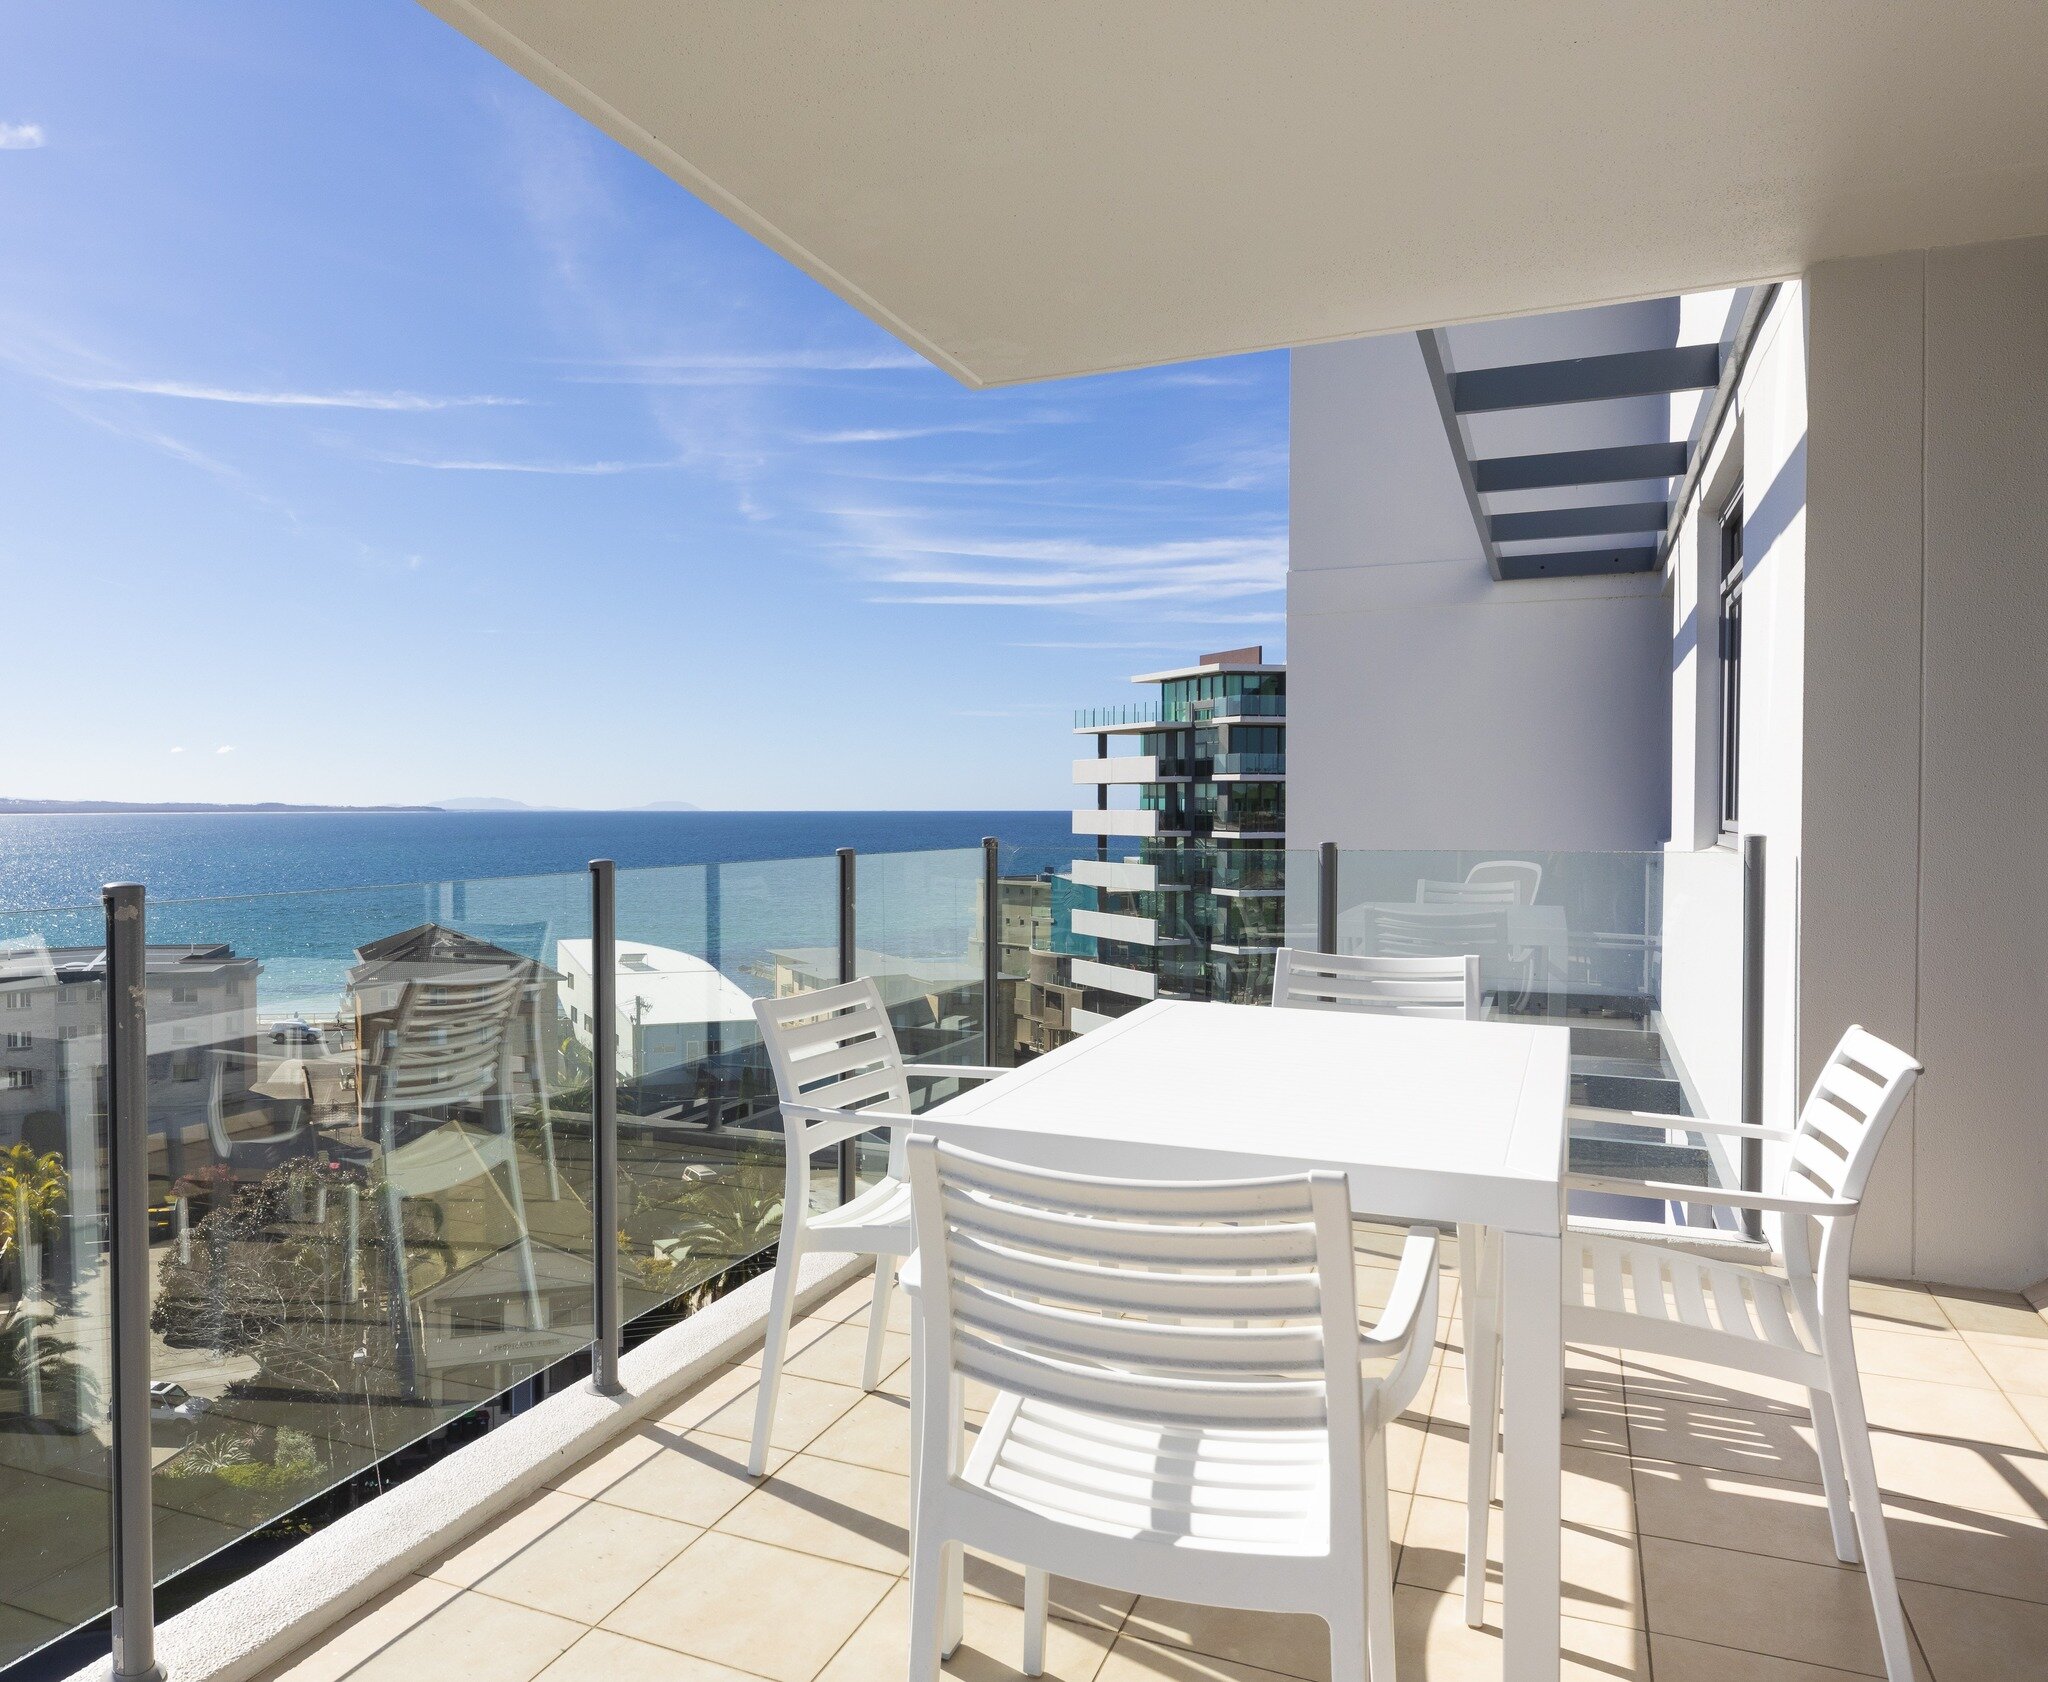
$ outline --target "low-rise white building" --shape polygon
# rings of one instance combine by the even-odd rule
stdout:
[[[622,1079],[683,1067],[755,1036],[751,995],[702,957],[662,946],[623,940],[618,943],[615,987],[617,1068]],[[591,941],[567,938],[557,943],[557,964],[562,973],[561,1004],[575,1038],[588,1050],[594,1043]]]

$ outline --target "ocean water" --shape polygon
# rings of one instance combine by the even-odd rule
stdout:
[[[257,997],[262,1014],[332,1014],[361,946],[431,920],[552,963],[557,941],[589,936],[587,861],[608,856],[618,864],[619,936],[703,955],[753,992],[766,992],[776,952],[833,946],[837,936],[837,847],[857,849],[858,942],[873,969],[966,961],[978,928],[982,836],[998,837],[1005,874],[1034,874],[1074,856],[1067,812],[631,813],[525,812],[0,816],[0,941],[96,947],[103,937],[98,887],[109,880],[137,880],[147,885],[149,941],[221,943],[261,963]]]
[[[155,901],[581,871],[592,857],[611,857],[621,868],[818,857],[844,846],[875,853],[975,846],[987,834],[1002,840],[1005,870],[1029,853],[1051,864],[1072,856],[1070,815],[1062,811],[1015,812],[515,812],[0,815],[0,912],[97,904],[100,887],[111,880],[142,881]]]

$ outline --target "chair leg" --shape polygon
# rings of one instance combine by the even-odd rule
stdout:
[[[1393,1682],[1395,1671],[1395,1643],[1393,1613],[1393,1559],[1390,1529],[1390,1501],[1384,1424],[1369,1438],[1364,1451],[1365,1592],[1365,1653],[1340,1652],[1339,1626],[1332,1623],[1332,1680],[1338,1682],[1347,1676],[1369,1675],[1373,1682]],[[1355,1644],[1357,1634],[1346,1630],[1340,1644]]]
[[[1468,1414],[1468,1469],[1466,1503],[1465,1616],[1468,1627],[1479,1628],[1485,1624],[1485,1588],[1489,1525],[1495,1464],[1499,1371],[1498,1327],[1489,1262],[1490,1245],[1482,1229],[1460,1226],[1459,1241],[1465,1346],[1465,1379]]]
[[[1830,1394],[1854,1516],[1889,1682],[1915,1682],[1912,1652],[1894,1572],[1868,1428],[1861,1401],[1860,1384],[1852,1366],[1830,1360],[1830,1376],[1836,1383]]]
[[[875,1259],[875,1277],[863,1366],[862,1389],[869,1392],[876,1390],[881,1378],[881,1365],[887,1329],[888,1313],[897,1271],[896,1257],[879,1254]]]
[[[935,1537],[929,1525],[920,1525],[913,1536],[910,1582],[911,1592],[908,1682],[938,1682],[943,1653],[947,1587],[946,1570],[950,1548]]]
[[[1041,1568],[1026,1566],[1024,1574],[1023,1616],[1024,1620],[1022,1665],[1023,1674],[1036,1677],[1044,1674],[1049,1600],[1049,1574]]]
[[[1390,1682],[1391,1669],[1381,1669],[1376,1658],[1370,1655],[1371,1637],[1368,1628],[1368,1618],[1376,1615],[1375,1608],[1353,1588],[1348,1592],[1340,1584],[1330,1604],[1326,1609],[1330,1643],[1330,1682]]]
[[[944,1592],[941,1655],[949,1659],[960,1646],[964,1633],[964,1546],[952,1542],[944,1548],[942,1579]]]
[[[1849,1492],[1844,1475],[1841,1441],[1831,1400],[1828,1393],[1810,1389],[1807,1394],[1816,1436],[1817,1451],[1833,1542],[1838,1559],[1846,1563],[1858,1563],[1861,1558],[1856,1536]]]
[[[757,1478],[765,1474],[782,1366],[791,1327],[794,1292],[802,1249],[786,1236],[777,1260],[768,1319],[764,1331],[762,1366],[749,1462],[749,1475]]]

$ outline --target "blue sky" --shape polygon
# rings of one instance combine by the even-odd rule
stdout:
[[[1071,707],[1129,698],[1128,674],[1243,641],[1280,642],[1286,523],[1286,360],[1277,355],[973,394],[408,0],[105,5],[91,0],[16,0],[0,23],[0,633],[11,724],[0,740],[0,795],[145,799],[412,802],[479,793],[598,808],[676,799],[729,808],[1068,806]]]

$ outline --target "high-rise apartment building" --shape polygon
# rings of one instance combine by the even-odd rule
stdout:
[[[1284,881],[1286,741],[1285,668],[1255,646],[1202,655],[1192,666],[1136,676],[1133,683],[1158,686],[1156,699],[1077,713],[1074,732],[1094,739],[1095,754],[1075,760],[1074,781],[1094,791],[1093,804],[1075,812],[1074,833],[1095,839],[1094,857],[1076,858],[1070,875],[1075,894],[1056,945],[1067,952],[1070,981],[1085,992],[1070,1018],[1082,1031],[1154,997],[1233,999],[1261,996],[1270,985],[1272,952],[1281,940]]]

